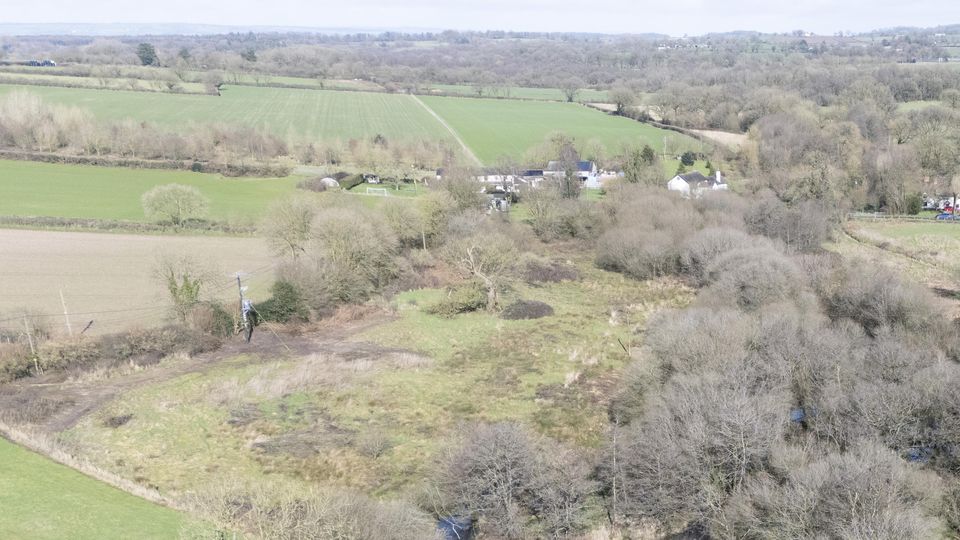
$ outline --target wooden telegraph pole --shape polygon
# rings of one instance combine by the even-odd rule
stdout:
[[[66,328],[69,336],[73,335],[67,307],[64,296],[62,288],[59,291],[62,306],[65,319]]]

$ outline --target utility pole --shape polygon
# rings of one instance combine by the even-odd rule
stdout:
[[[67,307],[64,296],[62,288],[59,291],[62,306],[65,319],[66,328],[67,328],[68,335],[72,336],[73,335]]]
[[[29,345],[31,350],[31,356],[33,357],[36,371],[38,375],[43,375],[43,371],[41,367],[40,367],[33,340],[28,318],[24,314],[24,324],[28,340]]]
[[[239,270],[236,274],[239,296],[239,307],[242,313],[243,305],[243,291],[240,274]]]
[[[24,315],[24,324],[26,333],[28,338],[28,342],[31,350],[31,354],[35,356],[35,349],[32,337],[32,334],[29,323],[28,318]]]

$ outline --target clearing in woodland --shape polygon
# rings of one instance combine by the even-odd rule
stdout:
[[[276,346],[274,336],[262,332],[244,353],[246,344],[233,345],[200,364],[201,369],[137,386],[96,407],[74,425],[49,425],[52,430],[64,429],[63,440],[84,449],[84,457],[109,471],[127,477],[135,475],[173,496],[229,477],[252,479],[275,473],[312,485],[353,488],[376,495],[397,494],[427,477],[446,436],[462,422],[514,420],[528,421],[547,434],[579,446],[593,447],[600,444],[606,423],[606,409],[619,371],[629,359],[621,345],[659,309],[683,306],[690,300],[690,290],[671,279],[638,284],[615,274],[581,265],[582,277],[577,281],[518,287],[512,294],[549,303],[557,312],[548,319],[507,321],[488,313],[472,313],[449,319],[428,313],[428,307],[445,296],[442,289],[423,289],[404,293],[392,300],[387,323],[377,308],[361,308],[367,315],[347,315],[344,322],[337,317],[312,332],[282,337],[291,350]],[[98,386],[116,386],[140,374],[97,382]],[[105,419],[131,416],[119,429],[106,426]],[[36,389],[55,399],[61,390],[48,386]],[[146,370],[167,370],[166,363]]]

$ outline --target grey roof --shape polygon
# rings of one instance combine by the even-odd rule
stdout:
[[[576,165],[578,172],[590,172],[593,170],[594,164],[592,161],[578,161]],[[546,170],[554,172],[563,170],[562,162],[558,161],[550,161],[548,165]]]
[[[709,179],[698,171],[693,171],[691,172],[682,174],[678,176],[689,184],[693,185],[702,182],[707,182]]]

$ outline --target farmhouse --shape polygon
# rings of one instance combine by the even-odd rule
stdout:
[[[473,178],[478,182],[486,185],[493,189],[499,189],[513,193],[518,191],[522,187],[538,188],[543,180],[545,175],[543,170],[535,169],[520,170],[512,173],[508,173],[499,169],[489,168],[485,168],[478,171]],[[442,180],[445,174],[445,170],[441,168],[437,170],[436,176],[437,180]]]
[[[582,187],[591,188],[600,188],[599,173],[596,163],[592,161],[578,161],[576,164],[576,173],[580,180]],[[559,178],[565,174],[564,165],[561,161],[550,161],[543,175],[548,177]]]
[[[680,192],[683,197],[700,197],[704,193],[710,191],[727,190],[727,185],[720,171],[717,171],[715,177],[709,178],[698,171],[677,175],[670,180],[667,184],[668,190]]]

